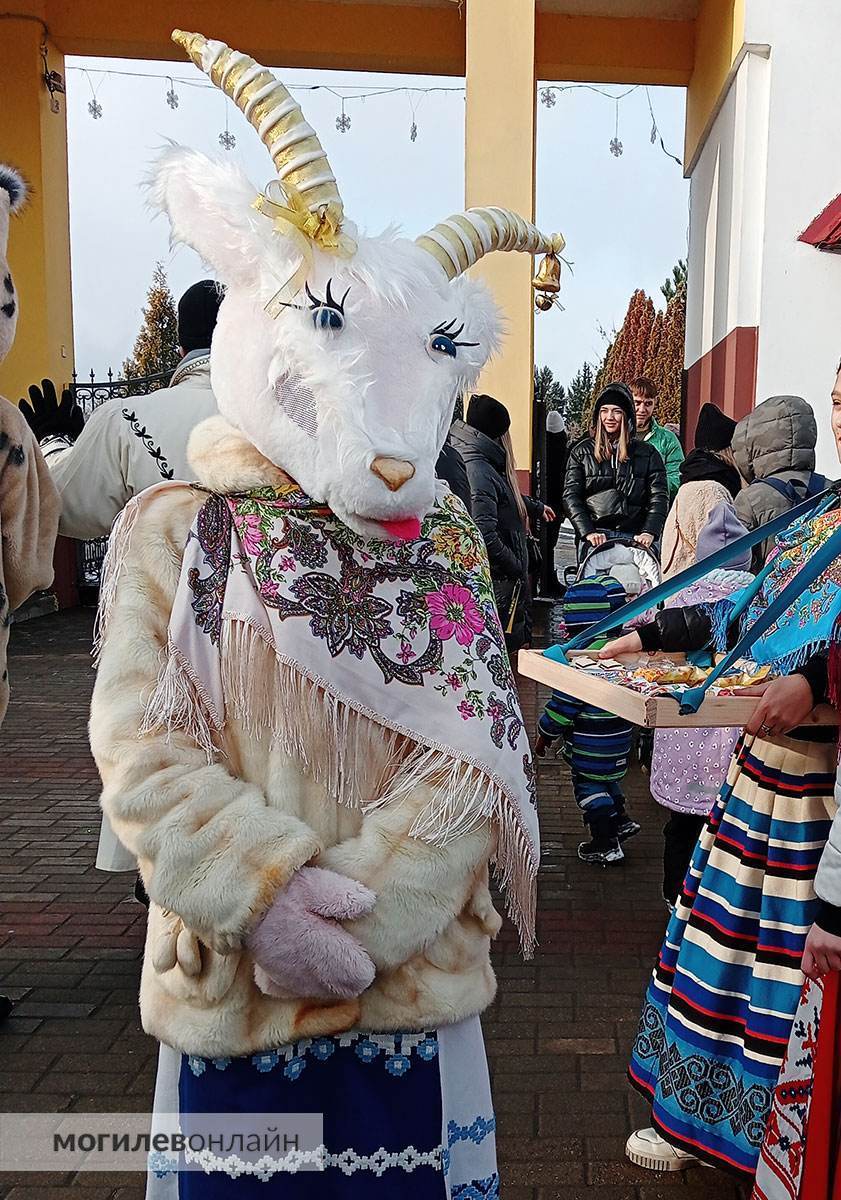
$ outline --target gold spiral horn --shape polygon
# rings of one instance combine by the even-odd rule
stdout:
[[[550,262],[556,263],[566,242],[561,234],[546,235],[535,226],[510,210],[498,207],[470,208],[462,213],[453,215],[416,239],[418,245],[433,256],[448,278],[452,280],[471,267],[485,255],[494,251],[517,251],[547,255]],[[532,285],[539,294],[551,290],[540,285],[546,272],[542,265]],[[545,297],[539,296],[538,307],[545,307],[541,302]],[[559,287],[553,286],[552,290],[555,294]]]
[[[272,157],[280,183],[292,207],[318,213],[324,223],[336,232],[340,229],[343,217],[343,204],[326,154],[315,131],[306,121],[299,105],[273,73],[250,57],[218,41],[209,40],[200,34],[174,30],[171,39],[184,49],[193,62],[235,103],[258,133]]]

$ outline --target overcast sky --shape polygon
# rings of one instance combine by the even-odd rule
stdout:
[[[167,223],[145,209],[140,182],[156,152],[168,139],[240,161],[257,187],[271,177],[271,163],[257,136],[234,106],[216,89],[188,86],[204,78],[191,64],[67,58],[67,93],[76,360],[78,372],[118,370],[131,349],[155,261],[163,261],[175,297],[207,271],[187,248],[170,249]],[[538,104],[537,222],[548,232],[559,229],[565,236],[575,275],[565,274],[563,300],[567,309],[537,318],[536,356],[566,384],[584,360],[598,362],[605,346],[600,327],[609,331],[621,322],[632,290],[642,286],[660,303],[659,286],[687,249],[688,186],[678,165],[650,140],[652,122],[645,89],[639,88],[619,103],[619,136],[625,151],[618,159],[609,150],[616,127],[616,103],[584,88],[560,93],[553,108]],[[335,128],[342,101],[326,90],[294,93],[322,139],[338,179],[348,214],[371,234],[395,222],[412,237],[463,206],[463,79],[286,70],[282,74],[286,83],[364,88],[396,86],[455,89],[433,93],[393,94],[344,103],[352,127],[344,134]],[[682,89],[650,88],[651,102],[667,148],[680,155],[686,97]],[[166,102],[169,80],[105,74],[116,71],[172,75],[179,106],[173,110]],[[237,144],[229,153],[218,144],[227,122]],[[87,109],[94,97],[103,114],[95,120]],[[413,119],[418,126],[415,143],[409,137]],[[627,90],[619,86],[602,89],[615,95]]]

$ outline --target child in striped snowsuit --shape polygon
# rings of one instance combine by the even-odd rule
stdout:
[[[563,738],[563,755],[570,767],[574,795],[590,833],[590,840],[579,845],[578,856],[585,862],[604,864],[621,861],[624,856],[621,843],[638,832],[640,827],[627,813],[621,784],[626,774],[632,739],[631,725],[614,715],[561,692],[554,691],[539,720],[536,752],[540,757],[559,737]],[[620,584],[610,576],[598,576],[580,581],[569,588],[562,603],[567,633],[572,636],[625,603],[625,593]]]

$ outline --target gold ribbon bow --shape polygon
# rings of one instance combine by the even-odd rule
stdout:
[[[265,306],[267,313],[274,318],[298,295],[313,267],[313,249],[316,245],[322,251],[347,259],[353,257],[357,250],[356,242],[341,231],[341,224],[337,222],[326,205],[311,212],[298,196],[287,198],[278,181],[273,180],[254,202],[254,208],[272,219],[274,230],[289,240],[301,254],[301,262],[290,277],[274,295]],[[282,203],[272,197],[272,188],[279,189],[287,203]]]

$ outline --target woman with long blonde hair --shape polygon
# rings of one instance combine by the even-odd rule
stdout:
[[[530,593],[528,573],[528,537],[531,521],[541,518],[551,521],[557,519],[551,508],[521,494],[510,432],[510,416],[505,406],[493,397],[479,394],[471,396],[464,421],[454,421],[448,438],[464,461],[470,483],[472,516],[482,534],[487,548],[496,601],[509,652],[513,654],[527,643],[530,637]]]
[[[570,451],[564,486],[564,510],[574,527],[579,545],[599,546],[614,534],[630,536],[641,545],[649,547],[660,538],[668,509],[668,489],[664,464],[659,454],[651,445],[636,438],[635,412],[632,394],[624,384],[616,383],[604,389],[594,404],[591,435],[580,440]]]

